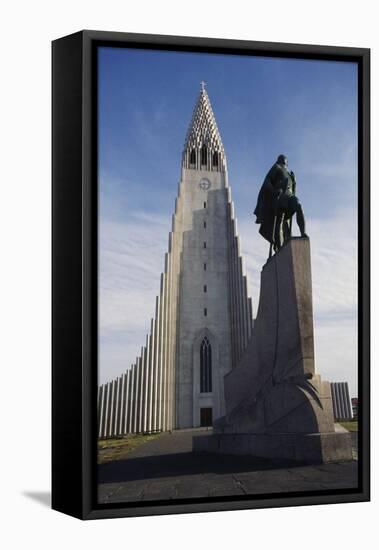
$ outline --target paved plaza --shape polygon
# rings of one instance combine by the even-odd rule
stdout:
[[[353,488],[357,486],[357,461],[304,466],[292,463],[286,463],[245,456],[217,455],[203,453],[197,454],[192,453],[192,436],[208,436],[212,430],[180,430],[169,433],[163,433],[159,438],[145,443],[129,454],[128,459],[111,462],[99,466],[99,503],[116,503],[138,501],[148,501],[173,499],[247,495],[300,491],[329,490],[345,488]],[[356,434],[352,434],[354,452],[356,457]]]

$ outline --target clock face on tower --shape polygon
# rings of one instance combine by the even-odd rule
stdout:
[[[208,191],[211,186],[211,182],[206,178],[202,178],[199,183],[199,187],[204,191]]]

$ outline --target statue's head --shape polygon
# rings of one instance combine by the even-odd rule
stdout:
[[[286,156],[282,154],[280,154],[277,159],[277,163],[283,166],[288,167],[288,160]]]

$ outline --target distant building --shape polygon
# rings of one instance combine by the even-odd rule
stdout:
[[[336,421],[351,420],[353,417],[349,393],[348,382],[339,382],[337,383],[331,383],[331,390],[333,407],[334,417]]]
[[[352,406],[352,410],[353,418],[356,420],[358,420],[358,413],[359,409],[358,402],[358,398],[352,398],[351,401]]]

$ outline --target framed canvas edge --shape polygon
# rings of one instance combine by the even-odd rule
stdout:
[[[80,417],[77,422],[81,427],[81,448],[77,458],[81,473],[81,485],[77,503],[71,511],[52,504],[54,508],[82,519],[90,519],[231,510],[368,501],[370,497],[370,380],[369,375],[370,353],[370,231],[369,227],[370,201],[370,49],[247,41],[225,39],[184,37],[96,31],[82,31],[71,36],[80,37],[82,44],[82,149],[80,186],[82,191],[82,233],[77,236],[82,246],[82,264],[80,272],[72,266],[82,284],[82,338],[80,379],[76,383],[81,385]],[[232,54],[242,50],[248,54],[271,55],[330,59],[343,58],[357,61],[360,68],[360,118],[359,122],[360,172],[361,191],[359,209],[359,220],[361,273],[359,284],[360,357],[361,361],[359,393],[362,426],[359,444],[360,458],[361,491],[356,492],[293,496],[289,495],[255,497],[248,500],[221,502],[197,502],[164,504],[149,502],[143,506],[123,505],[108,507],[96,505],[96,467],[94,460],[96,453],[96,425],[94,421],[94,413],[97,379],[94,349],[96,345],[97,315],[94,305],[97,294],[96,274],[97,270],[97,253],[93,235],[97,234],[96,192],[94,194],[95,166],[93,151],[96,147],[94,123],[96,119],[96,98],[93,84],[96,69],[93,51],[101,43],[118,45],[121,41],[126,46],[173,48],[182,47],[190,50],[200,48],[206,51],[227,50]],[[53,42],[53,48],[55,43],[67,40],[63,38]]]
[[[82,360],[82,231],[83,224],[82,209],[82,151],[81,142],[83,130],[82,117],[82,54],[83,40],[82,33],[77,33],[64,40],[52,43],[52,388],[52,458],[52,508],[77,517],[83,517],[82,498],[83,489],[82,470],[82,370],[86,368]],[[67,407],[66,396],[70,396],[70,407]],[[65,217],[67,210],[71,214]]]

